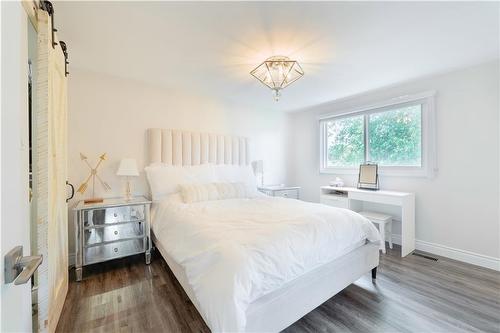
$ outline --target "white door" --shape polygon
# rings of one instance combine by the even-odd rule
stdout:
[[[1,1],[0,7],[1,25],[1,132],[1,204],[0,208],[1,216],[1,256],[0,260],[1,292],[1,332],[32,332],[31,301],[31,284],[14,285],[13,283],[5,284],[4,263],[4,255],[16,246],[23,245],[24,255],[30,255],[29,189],[28,166],[28,99],[28,72],[27,31],[28,19],[21,2],[9,2]]]
[[[43,255],[44,261],[38,271],[38,326],[41,332],[51,332],[55,331],[64,304],[68,286],[68,243],[66,191],[67,167],[67,81],[65,73],[65,59],[61,45],[53,31],[50,17],[46,11],[39,10],[37,14],[37,55],[37,75],[35,79],[36,109],[33,119],[34,137],[35,142],[33,162],[34,216],[37,222],[37,253]]]

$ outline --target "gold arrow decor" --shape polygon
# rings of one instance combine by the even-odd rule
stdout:
[[[95,167],[92,167],[88,160],[87,156],[80,153],[80,157],[83,162],[89,167],[90,173],[86,179],[79,187],[77,191],[83,195],[88,188],[90,180],[92,183],[92,198],[83,200],[85,204],[92,203],[96,203],[103,202],[103,198],[95,198],[95,183],[96,179],[98,180],[105,191],[111,190],[111,188],[108,183],[102,180],[97,173],[98,169],[104,160],[106,160],[106,153],[102,154],[99,159]]]

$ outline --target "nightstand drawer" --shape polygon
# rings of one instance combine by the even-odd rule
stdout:
[[[100,245],[84,248],[84,263],[85,265],[104,261],[117,258],[124,257],[130,255],[144,252],[146,247],[146,238],[142,238],[140,239],[134,239],[125,241],[121,241]]]
[[[136,238],[143,237],[145,233],[144,232],[144,222],[132,222],[132,223],[109,225],[102,227],[97,227],[84,230],[84,247],[86,247],[105,242],[111,242],[123,239]]]
[[[298,199],[298,190],[292,189],[294,190],[278,190],[274,191],[274,196],[277,197],[289,198]]]
[[[144,220],[145,212],[144,213],[145,205],[132,205],[130,206],[126,206],[112,207],[100,209],[87,210],[83,212],[83,217],[84,227],[89,227],[105,225],[105,224],[120,223],[132,221],[140,221]]]

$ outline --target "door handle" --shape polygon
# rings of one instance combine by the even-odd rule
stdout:
[[[71,193],[69,197],[67,198],[66,199],[66,203],[74,197],[75,190],[73,185],[70,183],[68,182],[70,181],[66,181],[66,183],[69,187],[70,185],[71,191]]]
[[[31,256],[23,256],[23,246],[16,246],[4,256],[4,267],[5,271],[4,278],[6,284],[13,282],[16,285],[25,284],[30,280],[34,273],[43,261],[43,255]]]
[[[24,284],[28,282],[42,262],[42,258],[41,254],[36,256],[27,256],[20,258],[18,262],[18,266],[22,270],[14,282],[15,285]]]

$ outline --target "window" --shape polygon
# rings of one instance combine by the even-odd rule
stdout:
[[[433,171],[434,151],[433,142],[434,136],[431,130],[433,126],[433,92],[418,96],[401,98],[396,101],[392,100],[386,103],[339,115],[331,115],[320,118],[321,140],[321,162],[320,171],[328,173],[357,173],[360,163],[369,162],[377,163],[380,167],[380,174],[409,175],[428,175],[429,170]]]
[[[326,129],[327,151],[327,158],[326,162],[328,167],[353,167],[357,166],[364,161],[365,152],[364,137],[364,116],[353,116],[329,121],[325,122]]]
[[[398,108],[387,111],[366,115],[368,136],[367,145],[367,160],[375,161],[381,166],[414,166],[421,167],[421,132],[421,114],[422,104],[415,105]]]

